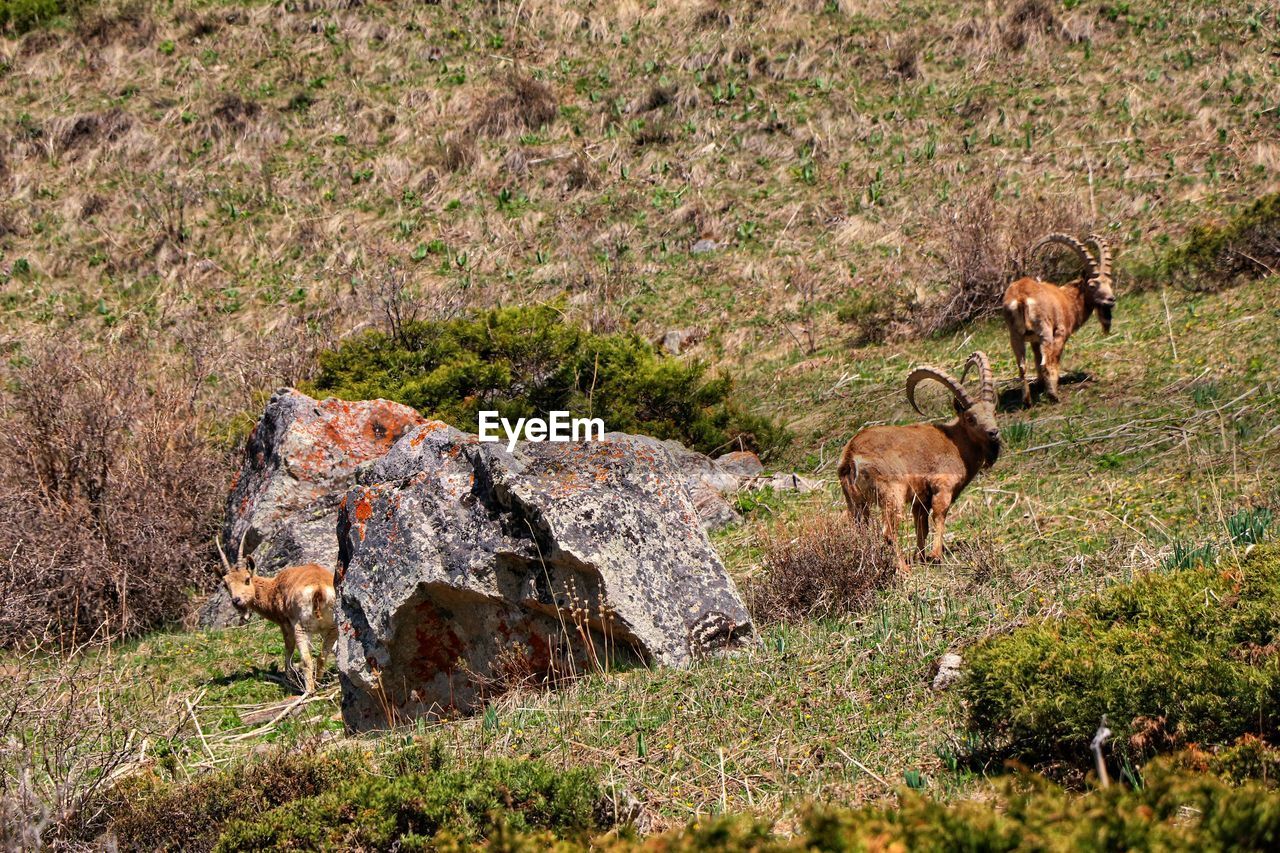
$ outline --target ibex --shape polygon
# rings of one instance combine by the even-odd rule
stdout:
[[[326,651],[334,646],[338,635],[332,610],[335,602],[334,572],[317,564],[303,564],[284,568],[274,579],[256,575],[256,564],[252,556],[244,553],[244,542],[242,538],[236,564],[232,566],[218,541],[218,550],[226,571],[222,579],[234,605],[240,612],[251,611],[280,626],[284,641],[284,673],[291,672],[295,647],[301,659],[304,693],[309,694],[314,691],[316,674],[323,672]],[[313,670],[310,641],[314,635],[320,635],[321,644],[317,665]]]
[[[1031,393],[1026,371],[1025,344],[1030,341],[1035,358],[1038,377],[1050,400],[1057,403],[1061,358],[1067,339],[1086,322],[1095,308],[1104,334],[1109,334],[1115,297],[1112,287],[1110,250],[1096,233],[1085,240],[1097,250],[1096,258],[1080,241],[1066,234],[1054,233],[1045,237],[1032,248],[1032,255],[1052,243],[1068,246],[1078,254],[1086,267],[1082,278],[1062,286],[1027,277],[1016,280],[1006,290],[1002,300],[1013,351],[1019,369],[1024,406],[1031,406]]]
[[[915,400],[915,388],[924,380],[934,380],[950,390],[958,417],[948,423],[867,427],[846,444],[837,472],[851,517],[857,522],[866,521],[870,507],[877,504],[882,514],[884,537],[893,549],[901,572],[909,571],[897,540],[898,527],[908,501],[914,518],[918,556],[923,556],[932,518],[935,540],[928,558],[936,562],[942,558],[946,513],[975,475],[996,462],[1000,449],[1000,433],[995,419],[996,393],[987,356],[979,350],[969,357],[960,381],[935,367],[921,366],[911,371],[906,382],[906,394],[912,406],[923,415]],[[976,365],[980,376],[980,388],[976,401],[962,385],[970,368]]]

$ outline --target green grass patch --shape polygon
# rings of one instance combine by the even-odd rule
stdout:
[[[17,34],[22,34],[47,24],[61,16],[69,13],[83,5],[81,0],[0,0],[0,32],[11,32]]]

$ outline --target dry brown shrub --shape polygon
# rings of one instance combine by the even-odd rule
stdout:
[[[1062,283],[1078,274],[1078,270],[1068,273],[1068,267],[1042,265],[1063,263],[1062,255],[1045,252],[1043,259],[1029,257],[1029,250],[1043,235],[1056,230],[1080,236],[1090,230],[1082,206],[1070,199],[1056,198],[998,200],[995,184],[966,192],[943,210],[937,228],[942,232],[943,258],[947,274],[947,290],[937,298],[923,304],[917,311],[917,330],[922,334],[937,334],[999,311],[1004,290],[1016,277],[1032,273]]]
[[[1053,33],[1057,27],[1057,19],[1052,5],[1046,0],[1021,0],[1011,11],[1003,23],[1003,40],[1006,47],[1013,52],[1022,50],[1036,37]]]
[[[0,403],[0,504],[12,534],[0,554],[0,646],[43,644],[71,648],[90,638],[134,635],[184,616],[192,590],[211,586],[209,539],[224,492],[227,463],[204,437],[196,387],[166,380],[148,382],[142,371],[149,355],[143,348],[122,345],[94,350],[67,341],[36,343],[8,373]]]
[[[748,602],[754,619],[763,623],[809,619],[861,612],[872,602],[879,591],[892,585],[896,578],[896,560],[874,524],[856,524],[842,513],[823,513],[764,532],[760,540],[763,556],[764,574],[748,586]]]
[[[515,130],[534,130],[553,121],[557,113],[558,105],[554,94],[548,85],[530,77],[513,72],[507,77],[503,89],[493,95],[481,107],[469,126],[472,132],[493,136],[500,136]]]
[[[118,686],[109,655],[87,655],[84,647],[59,660],[38,649],[9,657],[0,669],[0,850],[78,849],[87,846],[75,843],[96,820],[90,804],[135,763],[139,744],[110,697]]]

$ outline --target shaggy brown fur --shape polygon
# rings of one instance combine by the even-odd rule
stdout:
[[[917,555],[923,557],[932,519],[936,539],[928,558],[937,562],[942,556],[945,521],[948,510],[972,478],[997,460],[1000,448],[1000,435],[995,419],[995,391],[986,354],[976,351],[970,358],[961,380],[971,366],[978,365],[982,386],[976,402],[958,381],[939,369],[919,366],[907,377],[907,396],[918,412],[914,396],[915,385],[928,378],[951,389],[958,417],[949,423],[867,427],[852,438],[843,451],[838,475],[851,517],[857,522],[865,521],[873,503],[881,509],[884,536],[893,549],[901,572],[909,571],[897,540],[897,531],[904,509],[909,502],[916,527]]]
[[[1097,249],[1096,259],[1077,239],[1064,234],[1051,234],[1040,240],[1032,253],[1053,242],[1068,246],[1078,254],[1086,266],[1083,278],[1062,286],[1027,277],[1014,281],[1005,291],[1002,301],[1014,356],[1018,364],[1024,405],[1031,406],[1031,393],[1026,371],[1025,346],[1030,341],[1035,358],[1038,377],[1050,400],[1057,403],[1061,357],[1068,338],[1085,323],[1096,307],[1104,335],[1109,333],[1115,297],[1112,287],[1110,251],[1100,237],[1091,234],[1087,241]]]
[[[288,567],[273,578],[258,577],[252,556],[245,556],[233,567],[229,567],[222,579],[235,607],[242,612],[251,611],[280,626],[285,643],[284,662],[286,672],[290,671],[295,647],[301,657],[304,692],[309,694],[314,690],[316,673],[323,673],[325,654],[336,642],[337,632],[333,612],[335,597],[334,572],[315,563]],[[321,636],[321,646],[316,665],[313,669],[310,647],[311,636]]]

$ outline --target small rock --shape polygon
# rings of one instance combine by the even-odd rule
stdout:
[[[750,451],[733,451],[716,458],[715,462],[723,470],[740,477],[755,477],[763,474],[764,468],[758,456]]]
[[[962,667],[963,663],[962,657],[958,654],[952,653],[947,653],[939,660],[938,669],[931,686],[934,691],[942,691],[950,688],[963,677]]]
[[[691,248],[691,254],[702,254],[714,252],[720,247],[714,240],[703,238],[695,242]]]

